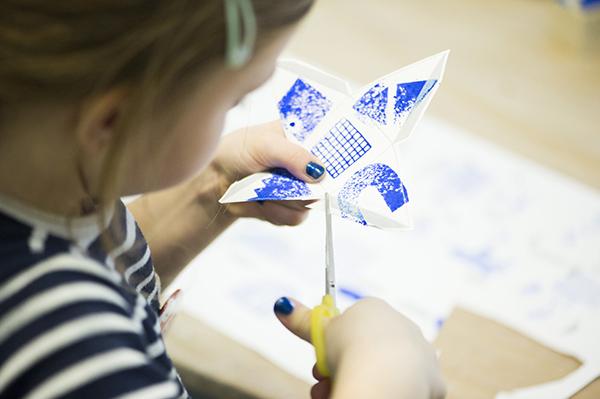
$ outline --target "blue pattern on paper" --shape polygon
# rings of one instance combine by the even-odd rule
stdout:
[[[569,274],[559,281],[555,283],[554,291],[568,302],[574,304],[579,304],[587,306],[592,309],[597,310],[600,306],[600,285],[598,280],[590,278],[590,276],[577,270],[573,270]]]
[[[489,274],[500,271],[505,268],[504,264],[498,261],[495,256],[491,247],[484,247],[476,250],[469,250],[458,248],[453,249],[452,255],[469,266],[474,268],[483,274]]]
[[[364,298],[364,295],[352,289],[343,287],[339,287],[339,293],[344,295],[350,299],[356,301],[361,299]]]
[[[424,80],[422,81],[418,81],[398,84],[396,90],[394,110],[395,114],[395,120],[397,121],[402,119],[421,101],[422,101],[435,85],[438,80]]]
[[[342,119],[330,130],[328,134],[311,149],[312,153],[325,163],[326,169],[329,174],[332,178],[336,178],[371,149],[371,145],[357,129],[346,119]]]
[[[369,165],[353,174],[343,187],[338,196],[338,203],[343,218],[349,218],[361,224],[366,225],[366,221],[363,216],[358,207],[358,199],[363,190],[370,186],[375,187],[382,196],[391,212],[395,211],[408,202],[408,197],[406,189],[396,172],[387,165],[379,163]]]
[[[386,125],[386,109],[388,102],[388,87],[384,86],[379,83],[377,83],[370,89],[355,103],[353,107],[357,112],[370,118],[383,125]]]
[[[302,143],[323,119],[332,106],[332,102],[312,86],[298,78],[283,98],[279,101],[278,106],[280,116],[283,121],[284,129]]]
[[[307,183],[293,176],[286,169],[276,169],[272,171],[271,170],[272,176],[262,180],[264,187],[254,190],[258,196],[248,199],[248,201],[279,200],[303,197],[311,194],[311,191]]]

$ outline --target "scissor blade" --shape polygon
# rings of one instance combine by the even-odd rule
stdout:
[[[332,297],[334,303],[335,305],[336,295],[335,268],[333,246],[331,213],[330,198],[329,193],[325,193],[326,233],[326,285],[325,289],[326,293]]]

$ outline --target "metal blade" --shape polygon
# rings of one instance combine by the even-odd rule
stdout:
[[[326,263],[325,261],[326,269],[326,285],[325,289],[326,293],[332,297],[334,305],[336,301],[336,293],[335,268],[333,248],[332,223],[331,218],[331,210],[329,193],[325,193],[325,198],[326,231]]]

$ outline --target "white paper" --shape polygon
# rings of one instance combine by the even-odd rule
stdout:
[[[411,227],[407,204],[409,197],[403,182],[406,175],[398,173],[402,170],[397,151],[398,144],[409,136],[425,111],[441,82],[448,52],[443,52],[401,69],[372,82],[351,94],[347,82],[307,65],[288,61],[281,63],[273,79],[261,94],[249,97],[244,105],[251,108],[253,104],[268,104],[266,114],[273,116],[273,109],[281,120],[287,138],[315,154],[326,166],[325,178],[317,184],[308,184],[282,171],[253,175],[233,184],[221,198],[221,203],[273,200],[296,200],[323,199],[325,191],[331,194],[333,212],[362,224],[380,227],[405,229]]]
[[[537,399],[541,398],[548,399],[566,399],[570,398],[584,387],[595,380],[600,374],[600,364],[592,363],[587,363],[565,377],[557,380],[531,387],[522,389],[518,389],[508,392],[502,392],[496,395],[496,399]]]

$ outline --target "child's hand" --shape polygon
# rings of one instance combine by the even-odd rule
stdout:
[[[332,381],[321,376],[313,368],[313,374],[318,381],[311,390],[312,399],[339,398],[349,398],[440,399],[445,396],[445,389],[434,350],[423,337],[418,327],[383,301],[373,298],[367,298],[356,303],[341,315],[331,320],[326,327],[325,332],[328,365],[332,375]],[[295,301],[281,298],[274,307],[278,318],[292,333],[305,340],[310,341],[310,309]]]
[[[297,225],[306,217],[308,201],[268,201],[261,204],[256,202],[235,204],[229,204],[224,208],[217,202],[232,183],[250,174],[276,167],[285,168],[297,177],[308,182],[315,182],[322,178],[325,170],[317,164],[308,164],[319,161],[306,150],[286,139],[278,121],[237,131],[224,137],[211,164],[194,178],[171,188],[142,196],[128,207],[132,211],[152,249],[154,265],[164,285],[168,285],[191,260],[239,217],[255,217],[279,225]]]
[[[316,157],[302,147],[291,142],[285,137],[279,121],[243,129],[224,136],[212,165],[218,172],[222,180],[221,188],[223,192],[234,182],[248,175],[277,167],[286,169],[295,176],[307,182],[312,183],[319,181],[324,175],[324,168]],[[310,202],[304,201],[268,201],[261,203],[254,202],[250,203],[229,204],[227,209],[230,214],[237,217],[253,217],[271,222],[277,225],[297,225],[305,219],[307,210],[306,205]]]

